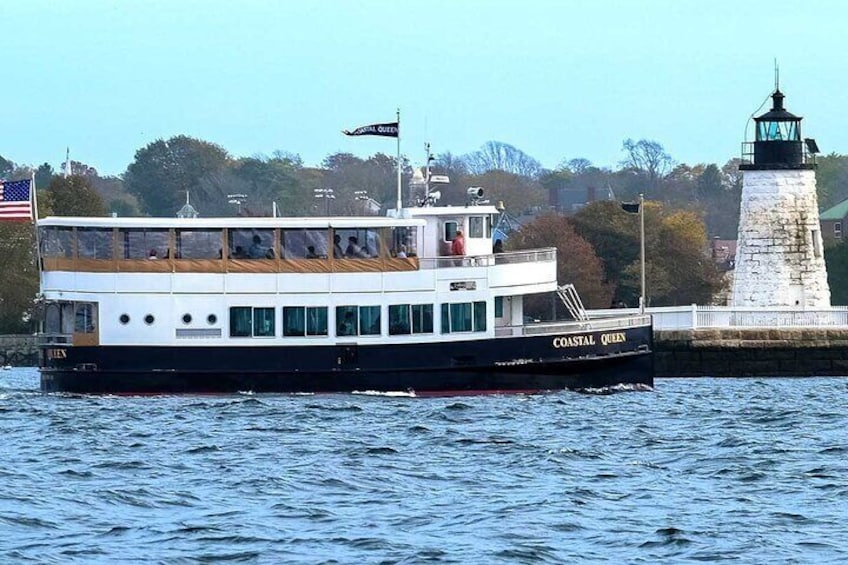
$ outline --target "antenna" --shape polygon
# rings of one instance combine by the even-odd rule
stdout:
[[[779,67],[778,62],[776,56],[774,59],[775,87],[775,91],[779,91]]]

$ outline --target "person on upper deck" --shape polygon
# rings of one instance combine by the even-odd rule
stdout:
[[[350,236],[348,239],[348,244],[345,255],[346,257],[355,258],[367,258],[368,256],[358,244],[358,238],[355,236]]]
[[[266,254],[266,250],[261,244],[261,237],[257,234],[252,237],[252,243],[248,250],[248,258],[252,259],[256,259],[265,258]]]
[[[451,245],[451,254],[457,256],[465,256],[465,241],[463,233],[461,229],[458,229],[454,238]]]
[[[498,254],[498,253],[502,253],[504,252],[503,241],[500,239],[496,239],[493,246],[493,253]]]
[[[341,236],[335,233],[334,238],[333,254],[334,258],[339,259],[344,257],[344,253],[341,246]]]

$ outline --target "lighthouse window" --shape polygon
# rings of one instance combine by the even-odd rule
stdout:
[[[328,334],[328,309],[325,307],[283,307],[283,336],[323,336]]]
[[[758,140],[765,141],[799,141],[799,134],[796,121],[779,122],[773,121],[764,121],[758,123]]]
[[[78,228],[77,231],[78,256],[81,258],[109,260],[113,258],[113,229],[91,228]]]

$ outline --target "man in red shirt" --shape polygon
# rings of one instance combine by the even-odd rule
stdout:
[[[462,230],[458,229],[454,238],[451,245],[451,254],[455,256],[465,256],[465,242]],[[456,264],[461,265],[463,261],[459,260]]]

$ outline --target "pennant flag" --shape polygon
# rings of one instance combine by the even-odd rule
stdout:
[[[363,126],[355,129],[354,131],[343,130],[343,134],[350,136],[372,135],[390,137],[399,137],[399,122],[393,122],[391,123],[375,124]]]
[[[630,213],[639,213],[640,204],[637,202],[633,203],[621,203],[621,206],[624,211]]]
[[[0,181],[0,221],[15,220],[33,220],[33,212],[31,194],[31,180],[8,181]]]

